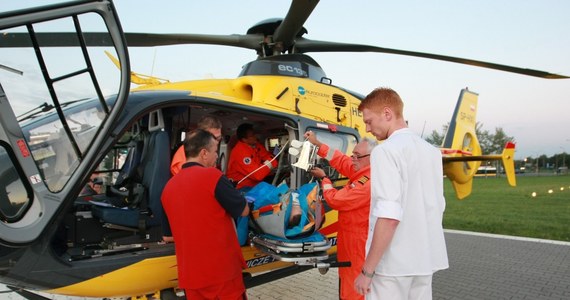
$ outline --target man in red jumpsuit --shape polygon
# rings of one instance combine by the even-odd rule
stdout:
[[[161,199],[173,232],[178,270],[178,286],[185,290],[187,299],[247,299],[242,275],[242,271],[246,266],[236,234],[234,221],[237,217],[249,215],[249,208],[243,196],[235,189],[230,181],[215,166],[218,154],[218,144],[214,136],[206,131],[198,129],[189,135],[184,144],[187,160],[178,175],[172,177],[165,187]]]
[[[252,124],[244,123],[238,127],[236,133],[238,140],[231,152],[229,159],[227,171],[227,177],[234,181],[239,189],[246,187],[252,187],[265,179],[270,173],[273,168],[277,167],[278,163],[273,157],[257,139]]]
[[[340,299],[364,299],[363,295],[358,294],[354,289],[354,281],[361,272],[365,257],[365,244],[367,239],[370,198],[370,154],[377,142],[366,138],[355,146],[350,157],[335,149],[329,164],[343,175],[349,178],[349,182],[340,190],[334,188],[331,181],[322,169],[316,167],[309,171],[315,177],[321,179],[323,193],[325,200],[330,207],[338,211],[337,257],[338,261],[351,261],[351,267],[344,267],[339,269],[339,276],[340,280],[339,293]],[[329,152],[329,146],[320,142],[313,131],[307,131],[304,137],[319,149],[317,153],[320,157],[326,158]]]

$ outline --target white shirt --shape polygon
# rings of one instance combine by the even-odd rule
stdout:
[[[386,218],[395,219],[400,221],[392,240],[375,270],[377,274],[389,276],[413,276],[430,275],[439,270],[449,268],[442,223],[445,201],[443,193],[443,180],[442,157],[440,151],[419,137],[408,128],[395,131],[387,140],[375,147],[371,154],[371,203],[368,238],[366,248],[367,254],[370,248],[374,227],[378,218]]]

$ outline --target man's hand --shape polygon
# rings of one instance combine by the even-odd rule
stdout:
[[[313,168],[309,170],[310,174],[315,177],[320,179],[324,177],[326,177],[326,173],[322,169],[317,167],[313,167]]]
[[[355,279],[354,286],[355,291],[359,294],[364,295],[368,294],[370,291],[371,278],[367,277],[362,274],[359,274],[357,278]]]
[[[311,131],[307,131],[304,135],[305,138],[312,144],[318,147],[319,147],[323,144],[316,138],[316,134],[315,133]]]
[[[273,166],[271,161],[267,160],[262,163],[269,168],[271,171],[273,168]]]

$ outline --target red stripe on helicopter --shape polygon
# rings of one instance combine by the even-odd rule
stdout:
[[[337,232],[338,232],[338,222],[334,222],[334,223],[330,225],[319,230],[320,233],[326,236],[327,235]]]
[[[441,149],[442,154],[446,155],[449,154],[461,154],[471,156],[472,154],[471,152],[467,151],[460,150],[456,149]]]

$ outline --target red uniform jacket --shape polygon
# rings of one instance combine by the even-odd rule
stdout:
[[[265,149],[263,145],[259,143],[254,147],[251,146],[239,140],[231,151],[226,176],[237,183],[250,173],[259,168],[261,168],[252,174],[246,179],[236,186],[239,189],[243,187],[253,187],[264,179],[271,172],[270,168],[264,165],[264,161],[270,160],[274,157]],[[272,167],[277,167],[278,163],[276,159],[272,163]]]
[[[165,187],[161,199],[170,223],[175,241],[175,248],[178,266],[179,288],[198,289],[208,286],[222,283],[242,275],[242,269],[246,267],[237,236],[233,218],[237,214],[243,210],[246,204],[244,199],[235,189],[231,188],[237,195],[231,203],[220,203],[218,191],[220,182],[232,187],[227,178],[222,178],[222,172],[215,168],[207,168],[195,163],[190,163],[180,171],[178,175],[171,178]],[[224,207],[232,207],[233,217],[228,212]]]

